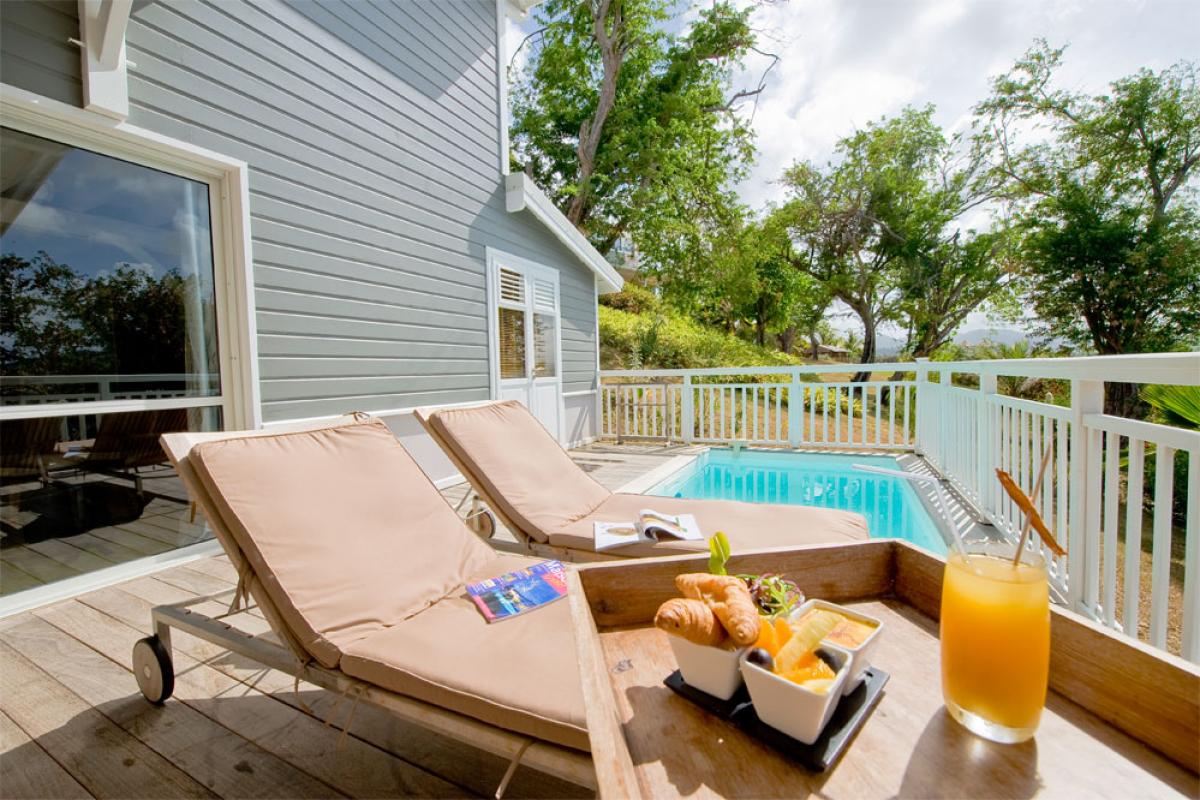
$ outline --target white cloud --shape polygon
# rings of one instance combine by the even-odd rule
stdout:
[[[1091,0],[842,0],[806,0],[764,6],[755,12],[755,27],[765,30],[760,46],[782,56],[760,100],[753,124],[758,137],[759,161],[739,189],[744,200],[755,207],[782,196],[775,179],[795,160],[829,160],[838,139],[867,122],[895,113],[906,105],[936,104],[940,123],[951,131],[967,128],[972,105],[987,94],[990,78],[1007,70],[1038,36],[1056,45],[1069,44],[1060,78],[1064,86],[1093,93],[1103,92],[1110,81],[1145,67],[1161,69],[1176,61],[1199,58],[1200,3],[1190,0]],[[755,86],[766,62],[753,56],[739,76],[739,86]]]

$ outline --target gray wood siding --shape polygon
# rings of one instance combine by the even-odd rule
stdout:
[[[76,0],[0,0],[0,81],[75,106],[82,106],[81,52],[67,40],[79,38],[78,5]]]
[[[248,162],[263,414],[266,421],[486,398],[489,389],[484,249],[489,246],[559,268],[561,274],[564,392],[593,388],[595,377],[595,310],[593,275],[529,213],[508,214],[504,206],[495,64],[495,7],[491,0],[439,2],[308,2],[289,5],[273,0],[169,0],[135,6],[127,32],[128,56],[138,67],[129,71],[130,122]]]

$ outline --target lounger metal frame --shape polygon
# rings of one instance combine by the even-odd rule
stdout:
[[[191,606],[213,601],[228,603],[233,590],[221,595],[200,597],[179,603],[156,606],[150,611],[154,635],[167,653],[171,653],[171,632],[173,628],[214,644],[246,658],[337,694],[352,693],[359,699],[386,710],[401,719],[456,741],[462,742],[509,760],[510,767],[499,788],[501,794],[517,765],[521,764],[572,783],[593,789],[597,786],[592,759],[586,753],[512,732],[351,677],[340,671],[326,668],[315,662],[301,664],[286,647],[237,629],[221,619],[193,610]]]
[[[211,617],[190,607],[215,599],[206,596],[178,603],[155,606],[151,612],[153,635],[134,647],[135,674],[144,694],[147,690],[137,666],[153,669],[154,659],[145,658],[148,651],[159,653],[157,666],[167,675],[149,676],[148,686],[155,676],[173,683],[173,666],[171,662],[171,631],[172,627],[291,676],[336,693],[354,692],[359,700],[380,707],[402,719],[439,734],[510,760],[509,766],[495,796],[500,798],[519,764],[587,788],[598,788],[592,758],[588,753],[511,731],[352,677],[303,657],[257,580],[249,580],[244,588],[283,645],[239,630],[223,620],[229,613]],[[162,445],[182,481],[239,574],[253,575],[233,537],[222,526],[211,498],[196,477],[186,455],[197,442],[325,428],[337,423],[293,423],[264,432],[167,434],[162,437]],[[165,698],[146,697],[158,703]]]

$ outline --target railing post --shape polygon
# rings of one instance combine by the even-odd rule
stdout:
[[[927,425],[930,397],[928,382],[928,357],[916,358],[916,410],[914,452],[918,455],[923,455],[926,449]]]
[[[977,436],[977,476],[980,507],[988,520],[995,524],[997,508],[995,491],[998,484],[991,474],[996,462],[999,432],[995,423],[989,398],[997,393],[998,381],[996,374],[980,374],[976,432]]]
[[[788,405],[788,439],[790,447],[797,448],[801,445],[803,410],[803,392],[798,371],[793,369],[789,386]]]
[[[1069,474],[1068,479],[1070,483],[1068,565],[1067,593],[1070,606],[1074,610],[1093,614],[1095,609],[1083,607],[1086,590],[1085,583],[1099,576],[1086,576],[1087,564],[1099,555],[1087,553],[1087,533],[1091,528],[1099,509],[1099,502],[1090,496],[1092,489],[1089,478],[1094,471],[1088,467],[1091,461],[1100,457],[1101,453],[1089,453],[1089,436],[1083,420],[1086,415],[1102,413],[1104,405],[1104,382],[1074,379],[1071,383],[1071,417]]]
[[[683,377],[681,404],[682,428],[682,438],[685,443],[690,444],[694,442],[694,394],[692,386],[692,378],[690,374]]]

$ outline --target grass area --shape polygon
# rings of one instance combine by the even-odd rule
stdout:
[[[1174,525],[1172,531],[1168,591],[1167,622],[1167,650],[1177,655],[1181,653],[1181,643],[1186,534],[1182,526]],[[1142,536],[1139,569],[1138,639],[1149,641],[1153,536],[1153,521],[1151,513],[1143,513]],[[1126,546],[1125,538],[1123,534],[1118,540],[1117,551],[1116,611],[1118,620],[1123,616],[1125,589],[1124,569]],[[1124,506],[1122,505],[1120,518],[1124,521]]]

